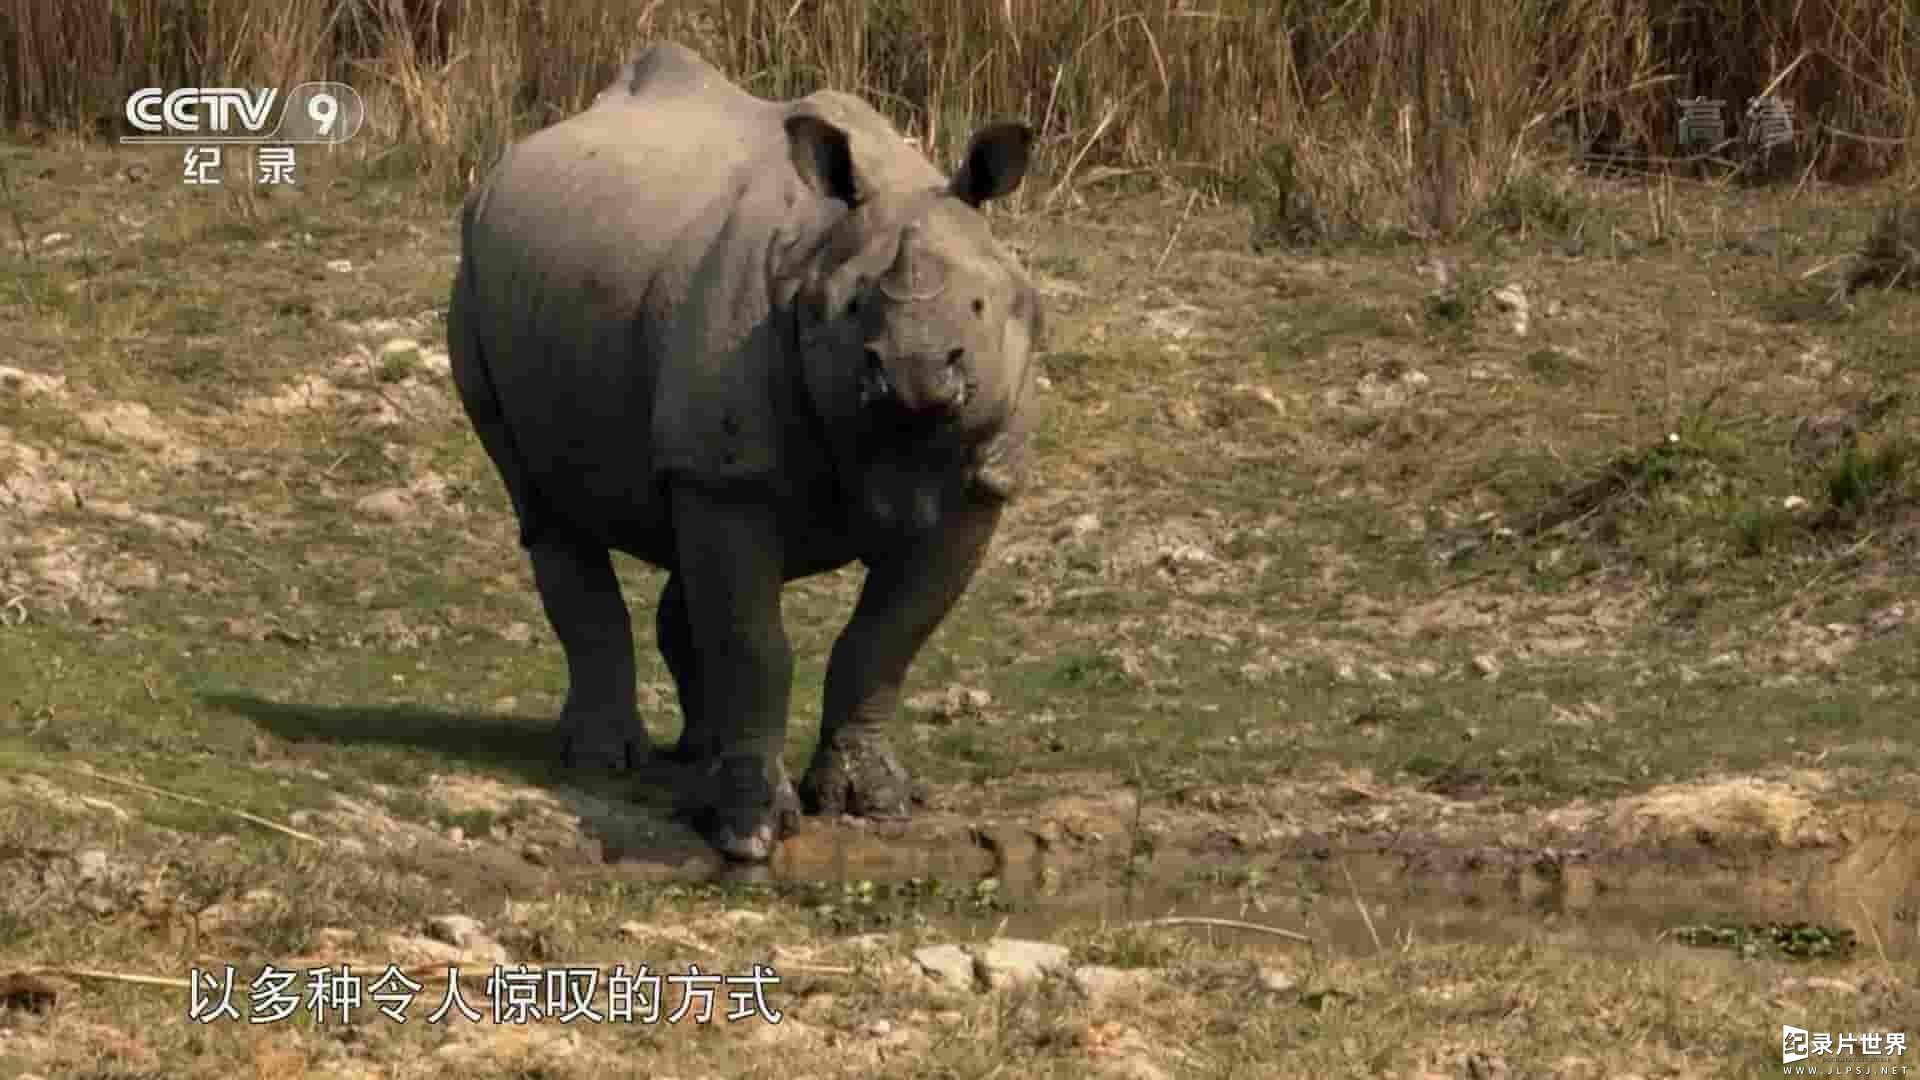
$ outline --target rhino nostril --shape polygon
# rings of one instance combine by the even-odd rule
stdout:
[[[869,371],[878,371],[882,368],[883,364],[882,358],[876,350],[871,348],[865,348],[864,353],[866,366]]]
[[[959,366],[964,356],[965,350],[962,348],[954,348],[947,354],[946,363],[950,368]]]

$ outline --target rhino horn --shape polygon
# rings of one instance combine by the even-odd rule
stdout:
[[[924,302],[938,297],[945,287],[945,282],[937,282],[922,292],[923,279],[927,276],[923,258],[915,254],[921,235],[919,225],[908,225],[902,231],[897,255],[893,265],[880,283],[883,292],[891,299],[901,302]]]

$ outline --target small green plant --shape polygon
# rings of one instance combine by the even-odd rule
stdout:
[[[1461,332],[1468,328],[1494,287],[1494,280],[1485,271],[1463,271],[1458,279],[1427,294],[1423,302],[1425,318],[1431,328]]]
[[[1031,265],[1036,271],[1056,277],[1071,279],[1082,276],[1085,271],[1085,263],[1081,256],[1070,252],[1054,252],[1038,255],[1032,259]]]
[[[1526,368],[1543,382],[1553,386],[1563,386],[1570,382],[1581,369],[1579,364],[1566,351],[1552,348],[1544,348],[1530,351],[1524,359]]]
[[[1901,198],[1881,210],[1848,279],[1847,291],[1873,286],[1888,288],[1920,289],[1920,209]]]
[[[1799,529],[1792,512],[1772,507],[1742,507],[1732,514],[1730,522],[1735,534],[1739,554],[1746,557],[1755,557],[1767,554],[1779,548]]]
[[[1756,958],[1769,952],[1796,959],[1810,959],[1847,955],[1856,947],[1856,935],[1852,930],[1831,928],[1802,922],[1790,924],[1703,924],[1678,927],[1671,932],[1676,941],[1689,946],[1730,949],[1747,958]]]
[[[1287,249],[1309,248],[1327,241],[1330,231],[1328,217],[1301,173],[1298,152],[1292,143],[1277,143],[1267,147],[1253,162],[1241,183],[1239,194],[1250,206],[1252,214],[1251,248],[1258,254],[1272,248]]]
[[[1877,447],[1863,449],[1857,445],[1846,445],[1826,472],[1824,485],[1831,514],[1841,522],[1853,522],[1870,515],[1901,487],[1914,457],[1913,448],[1906,440],[1893,440]]]
[[[410,348],[399,348],[382,353],[375,376],[384,384],[396,384],[402,382],[413,374],[419,359],[418,349]]]
[[[1475,217],[1475,223],[1481,227],[1526,237],[1542,234],[1555,238],[1571,236],[1592,212],[1588,200],[1577,192],[1540,172],[1526,171],[1512,176],[1483,203]]]

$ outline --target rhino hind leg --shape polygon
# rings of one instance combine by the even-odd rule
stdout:
[[[627,769],[639,766],[650,745],[637,712],[634,645],[630,617],[606,547],[575,540],[549,528],[528,547],[538,594],[566,657],[569,685],[559,724],[560,760],[569,767]]]
[[[907,816],[915,799],[911,776],[897,758],[884,731],[870,724],[845,726],[830,737],[823,734],[821,747],[802,779],[799,794],[806,813],[829,816],[843,814],[871,818],[897,818]]]
[[[852,617],[835,644],[829,660],[820,739],[798,791],[807,812],[878,817],[905,816],[915,800],[911,778],[893,752],[886,730],[896,711],[905,677],[915,658],[965,590],[984,555],[1001,513],[998,503],[957,509],[919,544],[889,560],[870,567]]]

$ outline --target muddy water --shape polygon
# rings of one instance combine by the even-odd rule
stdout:
[[[991,917],[992,928],[1013,936],[1050,937],[1067,927],[1173,916],[1242,920],[1303,933],[1332,950],[1362,952],[1414,942],[1545,943],[1606,949],[1647,949],[1671,942],[1683,927],[1807,923],[1855,933],[1859,950],[1883,950],[1894,960],[1920,957],[1915,918],[1920,909],[1920,824],[1910,812],[1863,820],[1831,847],[1744,853],[1689,849],[1565,852],[1425,846],[1401,836],[1391,847],[1324,844],[1253,854],[1161,853],[1127,870],[1124,851],[1058,853],[1019,829],[888,838],[869,831],[823,828],[794,839],[759,877],[790,881],[898,881],[918,876],[958,881],[996,878],[1001,895],[1019,901],[1012,912]],[[1204,926],[1190,931],[1253,946],[1300,947],[1254,931]]]

